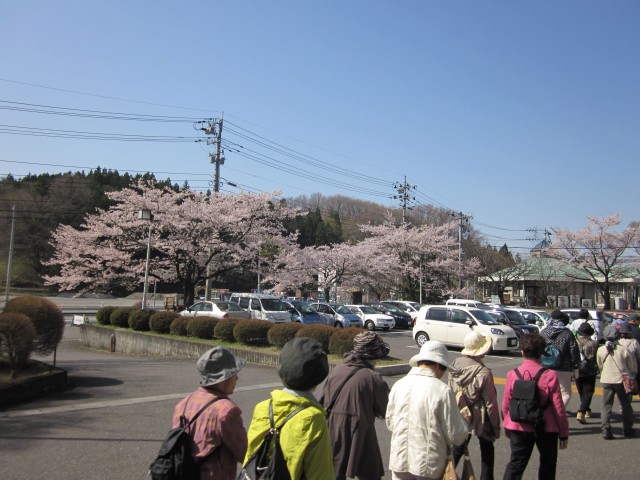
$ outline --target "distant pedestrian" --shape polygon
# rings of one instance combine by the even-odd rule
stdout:
[[[357,478],[361,480],[377,480],[383,477],[385,471],[375,429],[375,418],[385,418],[389,393],[389,387],[380,374],[375,371],[373,363],[376,359],[385,357],[389,351],[389,346],[375,332],[363,332],[354,337],[352,351],[346,354],[342,364],[335,367],[326,380],[318,399],[328,412],[328,421],[331,441],[333,448],[333,458],[336,480],[343,480],[347,478]]]
[[[581,358],[581,362],[578,374],[575,382],[580,398],[580,406],[578,410],[576,418],[578,422],[585,423],[585,419],[591,418],[591,411],[590,407],[595,388],[596,378],[598,371],[596,356],[598,347],[598,342],[592,338],[594,333],[594,329],[589,323],[585,322],[580,325],[577,331],[578,335],[576,339]]]
[[[421,348],[420,352],[408,361],[412,368],[406,376],[396,382],[391,390],[386,417],[387,426],[391,433],[391,442],[389,466],[393,480],[425,480],[442,478],[448,458],[448,452],[455,446],[463,444],[468,434],[468,426],[459,411],[452,389],[441,380],[447,370],[454,371],[453,365],[449,362],[447,348],[438,341],[427,341]]]
[[[471,331],[464,337],[464,348],[461,353],[454,361],[452,366],[458,370],[449,373],[449,384],[453,390],[464,418],[468,421],[470,433],[464,445],[453,447],[454,461],[457,466],[470,440],[472,434],[477,436],[480,444],[481,462],[481,480],[494,480],[494,442],[500,437],[500,412],[494,380],[491,370],[481,361],[491,348],[492,338],[475,331]]]
[[[603,335],[606,341],[614,341],[620,338],[619,328],[625,321],[621,318],[615,318],[610,325],[607,326],[604,330]]]
[[[522,478],[535,444],[539,453],[540,462],[538,472],[538,480],[555,480],[558,449],[565,449],[568,445],[569,429],[567,417],[556,372],[541,366],[541,357],[546,348],[546,339],[539,334],[534,333],[520,336],[520,348],[524,360],[517,369],[524,379],[532,379],[543,369],[537,383],[540,403],[543,407],[544,423],[541,430],[536,428],[533,424],[513,421],[510,416],[510,405],[515,382],[519,378],[514,370],[508,371],[502,404],[503,425],[506,437],[510,439],[511,453],[510,460],[505,471],[504,480],[514,480]]]
[[[574,335],[566,326],[568,324],[569,318],[566,314],[557,309],[552,312],[546,328],[540,332],[543,337],[554,344],[560,352],[560,357],[561,361],[560,366],[553,368],[557,375],[564,404],[566,409],[572,395],[572,379],[580,364],[580,355]]]
[[[239,372],[245,364],[245,360],[237,357],[224,347],[214,347],[201,356],[197,362],[197,369],[200,376],[200,387],[179,402],[175,407],[172,424],[173,428],[179,427],[181,415],[190,420],[208,403],[213,401],[197,418],[188,430],[193,442],[191,451],[200,472],[196,479],[235,480],[238,463],[243,460],[247,447],[247,433],[244,427],[240,408],[228,397],[234,392]]]
[[[272,391],[269,399],[256,404],[248,433],[249,442],[244,464],[259,447],[270,428],[270,410],[272,411],[275,425],[279,426],[288,416],[300,407],[304,407],[284,424],[279,435],[282,452],[292,480],[334,480],[333,456],[325,412],[314,396],[312,391],[327,377],[329,370],[328,359],[319,342],[310,338],[301,337],[293,339],[286,343],[281,351],[278,372],[285,388]]]

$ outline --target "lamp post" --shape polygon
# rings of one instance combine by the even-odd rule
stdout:
[[[149,220],[148,239],[146,257],[145,271],[143,291],[142,304],[142,309],[145,310],[147,305],[148,284],[148,280],[150,260],[151,236],[151,222],[153,218],[151,211],[147,210],[140,210],[138,213],[138,218],[142,220]]]

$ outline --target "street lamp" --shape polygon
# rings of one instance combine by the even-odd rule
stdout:
[[[148,220],[149,222],[148,237],[145,270],[142,304],[142,309],[145,310],[147,304],[148,284],[148,280],[150,260],[151,238],[151,221],[153,220],[153,216],[150,210],[140,210],[138,213],[138,218],[142,220]]]

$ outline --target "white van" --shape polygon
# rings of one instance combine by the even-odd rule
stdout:
[[[458,347],[464,347],[464,337],[472,330],[477,331],[492,338],[492,351],[508,351],[518,348],[518,339],[514,330],[508,326],[501,324],[485,310],[477,308],[470,308],[452,305],[427,305],[420,308],[413,330],[413,335],[417,345],[421,347],[424,343],[430,340],[436,340],[446,345]]]
[[[449,299],[444,303],[447,305],[463,306],[464,307],[475,308],[486,309],[488,310],[492,308],[488,305],[480,301],[469,299]]]
[[[279,298],[271,295],[248,293],[233,293],[230,297],[229,302],[237,304],[241,308],[250,312],[252,319],[267,320],[276,323],[284,323],[291,322],[291,315],[286,306]]]

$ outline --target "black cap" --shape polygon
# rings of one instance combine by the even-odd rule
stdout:
[[[329,372],[329,368],[327,356],[319,342],[313,339],[304,337],[300,337],[291,340],[285,344],[280,354],[280,365],[278,371],[280,377],[284,385],[288,388],[295,390],[309,390],[321,383],[327,376]]]

